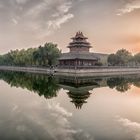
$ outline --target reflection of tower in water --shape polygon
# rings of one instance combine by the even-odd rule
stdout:
[[[77,109],[81,109],[83,105],[83,104],[87,103],[87,99],[89,98],[91,93],[87,91],[83,92],[84,91],[78,92],[78,89],[76,92],[72,91],[70,91],[67,93],[70,98],[72,99],[71,102],[74,103],[74,104]]]
[[[84,104],[87,103],[87,100],[90,96],[91,95],[90,90],[94,90],[93,89],[98,87],[105,86],[106,84],[106,79],[105,82],[102,78],[94,77],[78,77],[74,76],[76,77],[68,76],[63,76],[59,77],[59,86],[64,89],[69,91],[67,93],[69,97],[70,98],[72,103],[74,104],[77,109],[81,109]]]

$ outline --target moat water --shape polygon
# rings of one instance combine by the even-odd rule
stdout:
[[[45,75],[24,73],[8,72],[1,71],[0,74],[0,140],[140,140],[140,75],[136,75],[105,77],[87,77],[83,78],[63,76],[59,77],[49,76]]]

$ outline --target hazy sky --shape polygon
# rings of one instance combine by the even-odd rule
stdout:
[[[52,42],[57,43],[60,49],[62,49],[64,53],[69,50],[66,47],[69,42],[71,37],[74,36],[76,31],[82,31],[89,39],[93,47],[92,51],[106,53],[110,53],[122,48],[125,48],[134,53],[139,52],[140,50],[140,0],[0,0],[0,55],[12,49],[17,49],[33,47],[39,47],[37,46],[43,44],[46,42]]]

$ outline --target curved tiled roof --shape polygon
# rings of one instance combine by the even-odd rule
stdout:
[[[94,53],[84,52],[72,52],[68,53],[63,53],[59,59],[60,60],[67,60],[78,59],[91,60],[99,60],[99,56],[98,58]]]
[[[68,48],[77,47],[84,47],[91,48],[91,46],[89,42],[87,40],[88,38],[84,36],[82,32],[77,32],[75,36],[75,37],[72,38],[73,41],[69,43],[68,47],[67,45]]]

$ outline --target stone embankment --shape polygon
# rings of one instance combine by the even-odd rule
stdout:
[[[53,69],[47,68],[31,67],[22,67],[6,66],[0,66],[0,70],[9,71],[27,72],[34,73],[51,74],[57,75],[61,75],[74,76],[72,75],[81,76],[98,76],[115,75],[137,74],[140,74],[140,67],[97,67],[90,69],[72,69],[64,68],[66,69],[58,68]]]
[[[140,67],[123,67],[125,68],[121,67],[104,67],[100,68],[98,67],[94,67],[96,68],[88,69],[57,69],[55,70],[56,74],[61,75],[72,75],[74,74],[80,76],[100,76],[115,75],[123,75],[136,74],[140,74]]]
[[[49,74],[53,74],[54,72],[54,71],[48,68],[44,68],[32,67],[22,67],[8,66],[0,66],[0,70],[9,71],[23,72],[37,73]]]

